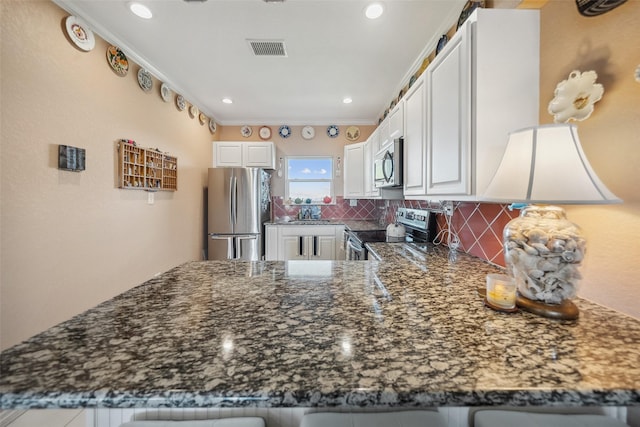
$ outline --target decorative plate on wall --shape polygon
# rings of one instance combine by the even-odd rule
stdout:
[[[75,16],[68,16],[65,21],[65,27],[68,35],[72,42],[79,48],[84,51],[91,51],[95,46],[95,39],[92,31],[87,28],[85,23]]]
[[[189,108],[189,114],[191,118],[193,118],[197,117],[199,113],[198,109],[195,105],[191,104]]]
[[[122,77],[126,75],[129,68],[129,64],[125,54],[116,46],[110,45],[107,49],[107,59],[110,65],[116,74]]]
[[[358,127],[354,126],[349,126],[346,130],[345,135],[348,141],[355,141],[359,139],[360,135],[360,131]]]
[[[301,136],[306,140],[310,140],[314,138],[315,134],[315,130],[312,126],[308,125],[304,126],[301,130]]]
[[[161,87],[160,88],[160,95],[164,102],[169,102],[171,99],[171,92],[172,92],[168,85],[166,83],[162,83]]]
[[[436,49],[436,55],[444,48],[448,41],[448,38],[446,34],[445,34],[443,35],[442,35],[438,42]]]
[[[460,13],[457,25],[457,29],[461,27],[462,25],[477,7],[481,7],[481,8],[485,7],[485,0],[469,0],[465,5]]]
[[[183,96],[181,95],[177,95],[176,98],[176,104],[177,108],[181,111],[184,111],[186,107],[186,102]]]
[[[213,118],[211,118],[210,117],[208,126],[211,133],[215,134],[217,129],[217,126]]]
[[[585,16],[590,17],[600,15],[607,12],[624,3],[627,0],[576,0],[576,3],[579,13]]]
[[[270,127],[266,126],[262,126],[259,131],[259,137],[264,140],[268,140],[271,136],[271,131]]]
[[[281,125],[279,129],[279,135],[283,138],[288,138],[291,134],[291,130],[289,126],[287,125]]]
[[[334,138],[338,136],[339,134],[339,130],[338,126],[334,125],[330,125],[327,129],[327,135],[332,138]]]
[[[568,79],[563,81],[558,84],[554,92],[554,97],[548,106],[548,112],[554,116],[554,123],[566,123],[570,120],[582,121],[588,118],[592,113],[594,109],[594,104],[602,98],[604,91],[602,84],[595,83],[597,78],[597,73],[593,71],[582,72],[574,70],[570,74]]]
[[[138,72],[137,77],[139,85],[143,91],[147,92],[151,91],[153,84],[153,80],[151,74],[146,70],[142,68],[140,68]]]
[[[251,136],[252,134],[252,129],[250,126],[246,125],[244,126],[242,126],[240,130],[241,134],[244,138],[247,138]]]
[[[205,114],[201,112],[199,114],[199,121],[201,125],[203,125],[207,122],[207,118]]]

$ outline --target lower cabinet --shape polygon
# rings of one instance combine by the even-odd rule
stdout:
[[[344,226],[340,225],[266,225],[266,260],[335,260],[339,256],[342,243],[342,237]]]

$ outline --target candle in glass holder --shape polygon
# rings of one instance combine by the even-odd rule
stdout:
[[[504,274],[488,274],[486,281],[486,297],[489,304],[501,309],[513,309],[516,305],[516,285],[514,279]]]

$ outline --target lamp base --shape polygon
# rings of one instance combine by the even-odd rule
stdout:
[[[559,304],[549,304],[539,301],[529,299],[518,294],[516,298],[516,305],[523,310],[544,317],[560,320],[576,320],[579,316],[579,311],[577,306],[569,300],[566,300]]]

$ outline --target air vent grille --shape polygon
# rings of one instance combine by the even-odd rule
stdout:
[[[271,56],[286,57],[287,55],[286,48],[283,40],[247,40],[255,56]]]

